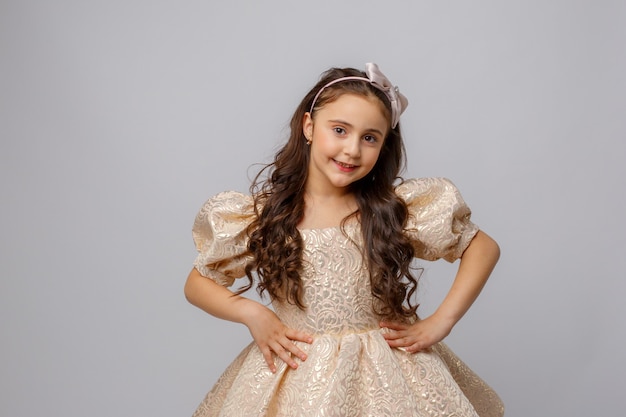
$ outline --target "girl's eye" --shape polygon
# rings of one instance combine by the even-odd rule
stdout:
[[[375,136],[371,135],[367,135],[363,138],[366,142],[371,143],[375,143],[377,142],[377,138]]]
[[[336,127],[332,129],[337,133],[337,134],[342,135],[346,133],[345,129],[341,127]]]

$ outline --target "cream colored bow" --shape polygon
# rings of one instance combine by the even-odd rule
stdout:
[[[398,122],[399,122],[400,116],[404,111],[408,105],[408,99],[400,93],[398,87],[393,85],[387,77],[383,74],[375,63],[366,63],[366,67],[365,72],[371,84],[386,94],[391,104],[392,115],[391,116],[391,127],[394,129]]]

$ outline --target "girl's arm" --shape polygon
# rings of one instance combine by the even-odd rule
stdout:
[[[292,354],[304,361],[307,355],[295,345],[292,341],[300,341],[312,344],[312,337],[307,333],[292,329],[284,325],[272,310],[255,301],[235,294],[226,288],[203,276],[194,268],[189,274],[184,289],[185,296],[190,303],[216,317],[246,325],[264,357],[271,371],[276,373],[276,368],[272,355],[272,351],[292,368],[297,369],[297,363],[293,360]]]
[[[453,327],[464,315],[479,295],[500,256],[500,249],[495,241],[483,232],[479,231],[464,252],[454,281],[448,293],[441,304],[432,315],[411,325],[399,323],[383,322],[380,325],[391,330],[383,335],[391,347],[403,348],[407,351],[413,353],[427,348],[444,339],[450,332]]]

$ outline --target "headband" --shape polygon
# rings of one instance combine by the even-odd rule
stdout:
[[[367,77],[353,76],[342,77],[329,82],[322,87],[315,96],[310,107],[310,113],[312,114],[316,101],[324,90],[328,87],[332,85],[343,81],[354,80],[366,81],[384,93],[389,100],[391,107],[391,129],[395,128],[399,121],[401,115],[408,105],[408,99],[400,93],[398,87],[393,85],[383,73],[379,69],[375,63],[367,63],[365,71]]]

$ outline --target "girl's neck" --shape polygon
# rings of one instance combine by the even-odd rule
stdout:
[[[342,222],[346,217],[355,212],[358,208],[354,195],[351,193],[340,195],[318,195],[307,193],[305,195],[305,211],[304,216],[298,227],[302,229],[314,229],[340,226]]]

